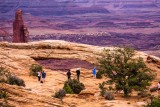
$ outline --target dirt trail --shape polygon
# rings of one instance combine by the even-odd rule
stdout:
[[[64,104],[69,106],[70,107],[117,107],[121,106],[126,107],[137,107],[136,101],[137,102],[142,102],[142,99],[133,98],[127,99],[121,97],[121,94],[117,95],[115,95],[115,100],[111,101],[108,101],[103,98],[99,96],[99,91],[98,84],[101,83],[106,80],[105,78],[101,79],[97,79],[93,78],[90,70],[82,69],[81,68],[82,75],[80,79],[80,81],[84,83],[86,90],[84,91],[91,94],[77,95],[74,94],[68,95],[63,99]],[[67,79],[65,72],[57,71],[53,71],[49,69],[45,69],[47,76],[45,83],[39,83],[37,78],[35,77],[23,77],[26,83],[26,88],[30,90],[32,90],[30,91],[39,95],[42,95],[50,97],[58,90],[62,88],[63,88],[64,83]],[[76,78],[75,71],[75,69],[71,69],[72,77],[72,78]],[[93,93],[95,95],[90,95]]]

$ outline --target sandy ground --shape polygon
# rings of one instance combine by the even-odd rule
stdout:
[[[68,107],[121,107],[119,106],[128,107],[141,107],[136,103],[143,103],[144,101],[147,102],[146,99],[142,99],[134,96],[134,92],[133,95],[133,96],[129,98],[124,98],[123,99],[122,94],[115,94],[115,100],[109,101],[99,96],[99,91],[98,84],[101,83],[106,80],[105,78],[101,79],[97,79],[93,78],[93,77],[90,70],[82,69],[81,72],[82,76],[81,74],[80,80],[85,86],[85,91],[90,93],[94,93],[94,95],[83,95],[67,94],[65,98],[64,96],[63,103],[65,104],[70,106]],[[49,69],[45,69],[47,76],[46,81],[43,83],[38,82],[38,78],[36,77],[30,77],[26,76],[22,77],[25,81],[26,85],[26,88],[39,95],[44,95],[49,97],[53,95],[54,95],[55,92],[60,89],[63,88],[64,83],[67,79],[66,74],[65,72],[57,71],[53,71]],[[72,74],[72,78],[76,78],[75,71],[75,69],[70,70]]]

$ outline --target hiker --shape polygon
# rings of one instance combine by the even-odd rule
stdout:
[[[158,95],[160,95],[160,80],[157,86],[158,88]]]
[[[79,81],[80,73],[80,68],[77,68],[76,71],[77,77],[78,82]]]
[[[70,81],[71,75],[70,68],[67,72],[68,81],[69,79]]]
[[[96,68],[94,67],[92,71],[93,77],[97,78],[96,77]]]
[[[37,73],[38,79],[39,83],[41,79],[41,71],[38,71]]]
[[[45,82],[46,74],[43,70],[41,76],[42,78],[41,83]]]

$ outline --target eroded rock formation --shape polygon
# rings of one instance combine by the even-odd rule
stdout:
[[[89,62],[89,63],[94,64],[97,62],[97,58],[100,57],[101,57],[102,53],[101,52],[105,49],[113,50],[117,47],[101,47],[89,45],[73,43],[64,41],[56,40],[45,40],[47,41],[31,42],[23,44],[19,43],[20,44],[14,44],[5,42],[1,42],[0,45],[0,50],[1,54],[0,55],[0,59],[6,59],[4,60],[0,60],[0,64],[7,66],[13,71],[16,70],[16,73],[18,69],[20,72],[18,73],[25,73],[21,71],[26,71],[31,64],[35,63],[35,58],[36,60],[41,59],[76,59]],[[136,56],[134,57],[141,57],[145,60],[146,60],[148,55],[142,52],[140,52],[136,51]],[[16,66],[15,64],[16,62]]]
[[[27,37],[29,34],[27,27],[24,25],[22,17],[22,10],[17,10],[15,15],[15,19],[13,23],[13,42],[17,43],[21,43],[29,41],[27,39]]]
[[[67,80],[66,73],[48,69],[43,68],[47,73],[46,83],[40,85],[37,81],[37,78],[33,77],[29,75],[29,69],[31,65],[37,63],[34,59],[77,59],[86,61],[91,63],[95,63],[97,58],[101,56],[104,49],[109,49],[113,51],[117,47],[101,47],[89,45],[72,43],[63,41],[55,40],[46,40],[48,41],[43,41],[24,43],[19,43],[17,44],[5,42],[0,42],[0,66],[4,67],[10,70],[10,72],[21,78],[25,81],[26,87],[24,88],[4,84],[0,84],[0,90],[4,90],[8,93],[9,97],[7,100],[8,104],[13,106],[20,107],[44,107],[44,105],[47,107],[69,107],[73,106],[80,107],[89,107],[90,105],[94,105],[94,107],[101,107],[105,105],[108,106],[112,105],[115,107],[123,106],[127,107],[129,101],[131,107],[136,107],[140,103],[135,103],[143,100],[135,100],[131,99],[127,101],[123,99],[118,96],[115,98],[119,98],[113,102],[108,101],[103,99],[99,95],[99,90],[98,86],[102,81],[106,81],[106,78],[96,79],[92,77],[91,69],[89,70],[81,68],[81,75],[80,80],[84,84],[86,89],[82,91],[79,95],[69,94],[66,95],[63,100],[64,103],[61,103],[61,101],[51,97],[55,92],[63,87],[65,81]],[[148,67],[152,70],[157,73],[157,78],[154,84],[157,85],[157,81],[160,76],[159,69],[156,64],[152,63],[146,63]],[[136,51],[136,57],[142,57],[145,61],[148,55],[142,52]],[[72,67],[71,70],[72,74],[72,78],[76,78],[76,71],[75,73],[76,68]],[[0,104],[3,102],[0,98]],[[160,61],[160,59],[157,60]]]

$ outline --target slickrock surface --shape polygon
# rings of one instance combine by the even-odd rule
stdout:
[[[103,99],[103,98],[99,96],[99,91],[98,84],[106,80],[106,78],[100,79],[94,79],[91,73],[91,69],[86,69],[82,67],[81,70],[81,74],[80,81],[84,83],[86,89],[82,93],[78,95],[67,95],[63,100],[63,104],[58,100],[50,98],[55,92],[63,87],[64,83],[67,79],[65,72],[61,72],[61,70],[53,70],[44,68],[47,74],[46,80],[44,84],[39,83],[37,77],[29,76],[29,69],[32,64],[37,64],[36,59],[64,59],[62,60],[69,59],[74,59],[79,60],[86,61],[92,64],[96,63],[96,58],[101,56],[101,52],[104,48],[112,50],[116,47],[101,47],[74,43],[62,41],[44,41],[25,43],[16,43],[0,42],[0,65],[5,67],[9,69],[11,73],[12,73],[21,78],[25,81],[26,85],[25,89],[14,86],[4,85],[1,89],[6,89],[10,96],[7,103],[12,104],[18,107],[57,107],[57,106],[70,107],[117,107],[121,106],[126,107],[137,107],[137,102],[147,103],[142,100],[134,97],[127,99],[122,98],[121,95],[116,94],[116,99],[112,101],[107,101]],[[154,81],[152,86],[155,86],[160,76],[160,72],[159,65],[153,62],[147,63],[147,66],[157,73],[157,79]],[[136,57],[142,57],[146,62],[148,56],[148,55],[142,52],[136,52]],[[76,78],[76,74],[75,72],[76,68],[71,68],[72,78]]]
[[[45,96],[36,94],[32,93],[34,92],[29,92],[29,91],[22,87],[14,86],[9,85],[0,83],[0,90],[3,90],[7,92],[9,96],[9,97],[7,101],[6,103],[4,100],[0,99],[0,105],[1,103],[6,104],[11,106],[22,107],[63,107],[63,105],[61,101],[60,100]]]

